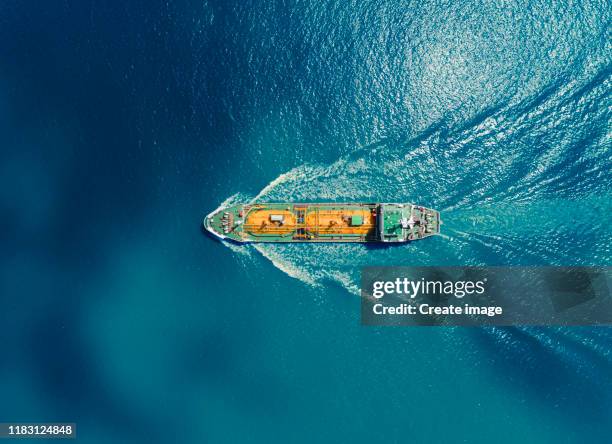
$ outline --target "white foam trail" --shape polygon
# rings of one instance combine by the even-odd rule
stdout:
[[[359,286],[353,281],[351,276],[347,273],[338,273],[334,275],[334,279],[339,283],[347,290],[351,293],[355,295],[360,296],[361,294],[361,290]]]
[[[314,287],[320,287],[321,285],[314,276],[310,274],[305,270],[298,267],[290,262],[285,260],[282,256],[261,244],[253,244],[253,247],[267,259],[277,268],[285,273],[289,276],[299,280]]]
[[[215,210],[211,212],[211,214],[216,213],[221,210],[229,206],[235,205],[245,201],[249,198],[245,196],[245,195],[239,192],[232,195],[223,201]]]
[[[601,98],[607,89],[607,80],[596,82],[588,93],[589,97],[569,94],[579,86],[561,87],[543,100],[502,107],[472,124],[451,132],[435,129],[418,140],[360,148],[328,165],[304,164],[279,175],[250,200],[236,193],[222,204],[262,201],[395,201],[412,202],[443,210],[443,235],[408,245],[388,248],[373,248],[352,244],[310,244],[306,254],[302,246],[259,244],[253,248],[231,245],[232,252],[257,251],[288,275],[314,286],[320,286],[324,280],[337,282],[353,294],[358,290],[358,270],[365,265],[441,265],[475,265],[493,259],[499,263],[518,263],[540,259],[556,264],[577,256],[583,261],[602,262],[608,258],[612,232],[600,223],[602,214],[610,214],[609,191],[601,188],[608,176],[601,166],[610,162],[610,151],[605,149],[606,135],[601,136],[592,148],[584,148],[573,138],[554,140],[548,138],[557,127],[563,127],[567,133],[582,133],[581,121],[570,120],[573,112],[558,113],[560,109],[589,112],[588,103]],[[582,173],[576,175],[575,166],[567,158],[579,158]],[[540,149],[525,151],[525,147],[536,143]],[[604,120],[604,115],[590,115],[591,120]]]
[[[277,187],[286,182],[297,182],[301,178],[305,177],[305,170],[308,166],[304,165],[303,166],[297,167],[287,172],[280,175],[261,190],[254,198],[250,200],[251,203],[261,201],[262,198],[265,197],[277,188]]]
[[[320,286],[316,279],[300,268],[283,259],[281,255],[269,248],[267,248],[262,244],[237,244],[227,241],[222,243],[239,257],[241,256],[246,259],[251,259],[253,250],[258,251],[263,257],[267,259],[277,268],[285,273],[289,276],[297,279],[307,284],[315,287]],[[213,213],[215,213],[229,206],[247,202],[254,202],[259,200],[266,195],[266,193],[285,181],[293,179],[297,169],[294,169],[280,176],[269,184],[256,196],[252,199],[241,193],[236,193],[224,200]],[[243,266],[248,267],[251,265],[241,260]]]

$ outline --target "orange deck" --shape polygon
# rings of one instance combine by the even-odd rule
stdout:
[[[322,207],[313,206],[305,208],[304,223],[298,224],[296,212],[289,210],[267,209],[252,209],[247,215],[243,229],[254,236],[277,235],[289,235],[299,229],[304,229],[312,235],[331,235],[335,234],[342,235],[365,236],[376,227],[376,218],[368,208],[335,210]],[[361,216],[363,220],[362,226],[350,226],[351,216]],[[281,224],[270,220],[270,215],[283,215],[285,221]]]

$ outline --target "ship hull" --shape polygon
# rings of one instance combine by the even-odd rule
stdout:
[[[257,203],[236,205],[217,210],[205,217],[203,223],[205,229],[219,239],[242,243],[255,242],[282,243],[311,242],[328,243],[332,242],[353,243],[391,243],[406,242],[422,239],[439,233],[441,223],[438,211],[407,203]]]

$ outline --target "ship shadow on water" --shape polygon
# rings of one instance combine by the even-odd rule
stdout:
[[[223,241],[220,239],[211,234],[205,227],[201,222],[199,225],[199,229],[201,233],[205,235],[206,238],[213,240],[218,243],[223,245]]]
[[[363,246],[369,250],[385,250],[391,248],[409,247],[416,241],[408,241],[406,242],[356,242],[355,245]],[[221,239],[212,234],[205,228],[203,224],[199,224],[199,229],[202,234],[221,245],[227,243],[238,246],[245,246],[255,243],[253,242],[239,242],[232,239],[231,238]],[[302,242],[303,244],[310,245],[337,244],[346,244],[348,243],[339,241],[337,242]],[[287,244],[287,242],[267,242],[265,243],[279,245]]]
[[[375,251],[376,250],[385,250],[390,248],[394,248],[398,249],[404,247],[412,246],[415,241],[408,241],[406,242],[367,242],[362,244],[366,249]],[[421,241],[423,240],[418,240]]]
[[[239,242],[234,240],[230,238],[221,239],[211,233],[201,224],[200,225],[200,230],[205,236],[206,237],[214,241],[220,245],[224,245],[229,244],[237,246],[245,247],[250,243]]]

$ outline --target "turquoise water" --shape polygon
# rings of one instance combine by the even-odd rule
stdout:
[[[359,326],[358,272],[363,265],[610,265],[612,257],[610,6],[605,2],[216,2],[49,2],[0,5],[0,240],[0,339],[0,421],[69,421],[78,423],[79,441],[86,442],[464,442],[607,442],[612,414],[612,332],[607,328],[366,328]],[[358,245],[307,245],[237,246],[221,244],[200,232],[201,217],[222,204],[252,200],[413,201],[442,211],[443,236],[396,248],[374,249]]]

